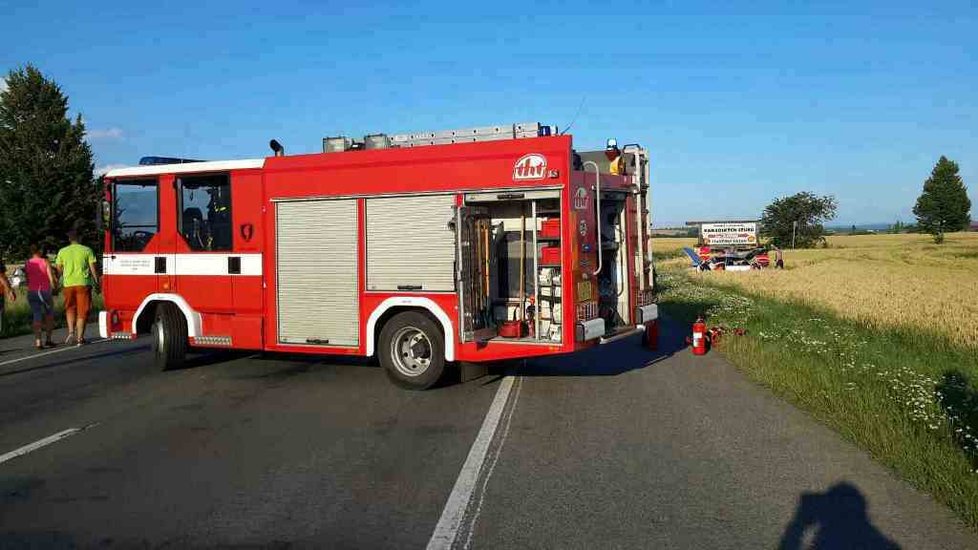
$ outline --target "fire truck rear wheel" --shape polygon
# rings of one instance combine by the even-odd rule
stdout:
[[[390,380],[401,387],[418,390],[428,389],[439,381],[445,371],[444,338],[438,325],[427,315],[413,310],[397,314],[383,326],[380,334],[378,350],[379,360]]]
[[[156,310],[156,318],[151,330],[155,363],[162,370],[170,370],[180,368],[184,364],[188,346],[188,333],[185,319],[181,312],[174,306],[169,304],[160,304]]]

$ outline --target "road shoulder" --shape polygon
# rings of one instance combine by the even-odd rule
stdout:
[[[748,380],[717,353],[699,358],[680,348],[681,331],[672,326],[666,332],[668,357],[641,356],[636,342],[623,342],[612,349],[580,357],[562,367],[572,373],[613,372],[613,376],[548,376],[559,373],[562,365],[544,362],[541,376],[525,370],[523,393],[510,433],[487,491],[484,508],[476,527],[475,542],[486,547],[593,546],[650,547],[770,547],[791,539],[800,526],[830,540],[872,540],[876,534],[910,548],[975,548],[978,539],[951,511],[915,489],[828,428]]]

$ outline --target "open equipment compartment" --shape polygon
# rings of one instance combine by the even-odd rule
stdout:
[[[465,194],[464,205],[459,210],[459,272],[463,326],[462,340],[554,344],[563,341],[561,281],[562,277],[560,189]]]
[[[586,318],[585,325],[599,318],[603,321],[602,343],[611,342],[650,327],[659,318],[653,286],[654,274],[648,236],[649,222],[648,197],[650,161],[647,150],[636,144],[629,144],[619,149],[616,140],[611,139],[604,150],[590,151],[574,151],[575,199],[579,193],[586,200],[588,191],[593,192],[596,204],[590,205],[583,199],[577,209],[587,209],[589,215],[593,212],[596,234],[587,234],[591,242],[581,247],[588,262],[596,262],[594,269],[588,269],[588,276],[594,275],[597,288],[594,295],[596,310]],[[593,254],[588,248],[589,244],[594,250]]]
[[[601,268],[598,274],[599,300],[599,316],[605,320],[606,334],[612,335],[619,330],[630,326],[633,322],[630,307],[631,300],[629,279],[631,271],[627,247],[628,241],[626,226],[626,209],[628,196],[626,192],[616,191],[602,191],[598,221],[601,226],[601,243],[602,257]]]

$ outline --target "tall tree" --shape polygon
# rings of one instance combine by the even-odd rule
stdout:
[[[0,94],[0,217],[0,254],[26,258],[28,245],[32,242],[54,246],[64,242],[66,230],[75,229],[91,244],[95,243],[95,223],[99,192],[93,178],[93,162],[91,149],[84,139],[85,129],[80,114],[72,121],[68,115],[68,99],[57,84],[43,75],[35,66],[29,64],[6,74],[6,90]]]
[[[957,163],[941,156],[928,179],[924,182],[923,190],[913,210],[921,230],[932,234],[936,243],[943,243],[944,233],[965,230],[970,222],[971,203],[967,195],[967,189],[961,177]]]
[[[837,206],[837,200],[830,195],[820,197],[810,192],[802,192],[791,196],[778,198],[765,208],[761,220],[761,233],[778,247],[790,247],[794,238],[794,246],[801,248],[809,248],[824,241],[825,229],[822,223],[835,218]]]

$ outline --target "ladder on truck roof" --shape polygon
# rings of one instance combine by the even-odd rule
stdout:
[[[527,138],[551,135],[550,127],[535,122],[531,123],[519,123],[502,126],[489,126],[403,134],[395,134],[390,136],[392,146],[408,147],[465,142],[472,142]]]
[[[338,152],[354,149],[379,149],[395,147],[413,147],[446,144],[516,139],[529,138],[553,135],[556,128],[535,122],[504,125],[488,126],[397,134],[373,134],[364,136],[363,141],[355,141],[345,136],[327,137],[323,139],[323,153]]]

